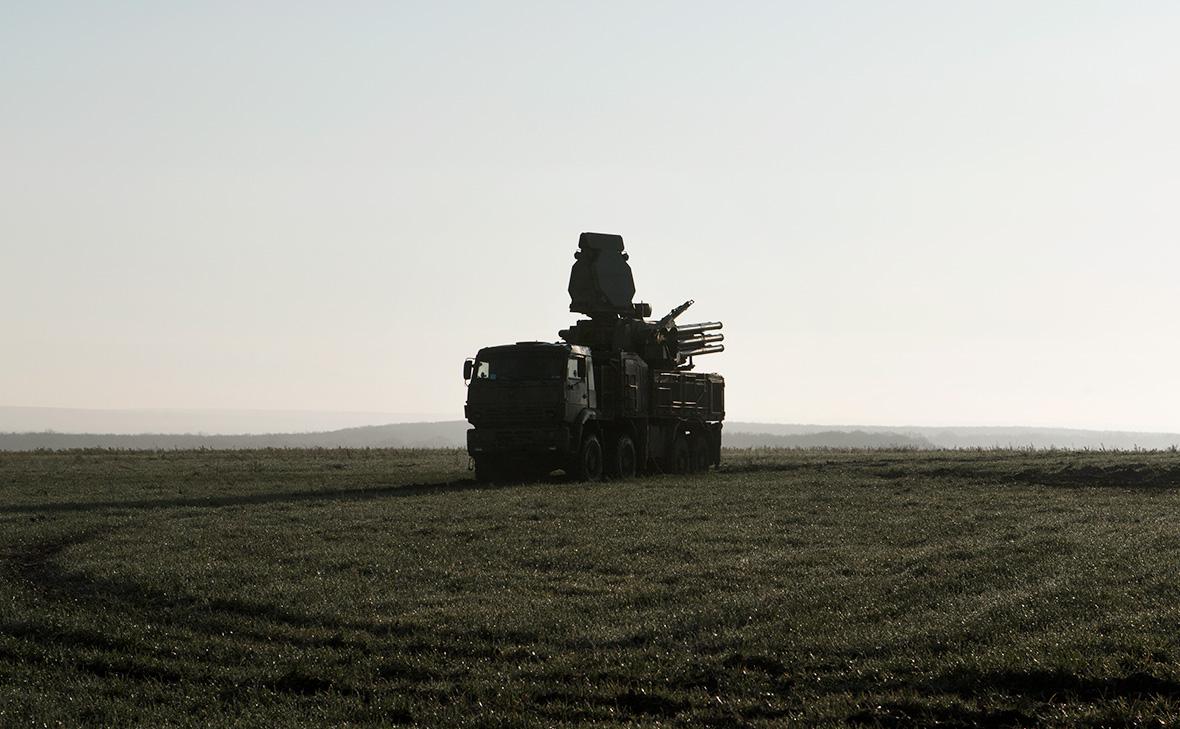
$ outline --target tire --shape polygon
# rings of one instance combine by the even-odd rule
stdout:
[[[688,443],[682,435],[678,435],[675,440],[671,449],[670,468],[670,472],[676,474],[684,474],[688,473],[691,467],[691,461]]]
[[[706,472],[710,464],[708,437],[703,433],[698,433],[694,435],[691,448],[691,468],[693,472]]]
[[[601,479],[603,471],[603,453],[600,441],[596,435],[591,434],[584,438],[576,458],[572,465],[569,474],[573,481],[597,481]]]
[[[611,478],[624,479],[634,478],[637,471],[637,456],[634,442],[628,434],[620,434],[616,440],[610,454],[608,465],[608,473]]]

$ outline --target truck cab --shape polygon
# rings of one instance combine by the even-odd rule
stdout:
[[[514,344],[483,348],[464,365],[464,378],[469,382],[465,414],[472,427],[467,433],[468,450],[474,459],[478,480],[487,480],[510,473],[520,475],[542,475],[558,468],[566,468],[581,448],[584,424],[595,419],[598,400],[594,374],[594,362],[589,348],[561,343],[522,342]]]

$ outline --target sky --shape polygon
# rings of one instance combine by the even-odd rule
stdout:
[[[431,2],[37,2],[0,6],[0,406],[118,409],[155,408],[410,413],[461,419],[465,391],[460,366],[483,345],[552,339],[571,322],[566,285],[580,231],[618,232],[626,239],[640,299],[660,315],[689,297],[697,303],[680,321],[722,320],[728,350],[697,362],[726,376],[728,418],[746,421],[884,425],[1013,425],[1180,431],[1180,93],[1180,3],[1158,1],[640,2]]]

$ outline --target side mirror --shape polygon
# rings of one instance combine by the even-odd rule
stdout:
[[[468,359],[464,362],[463,373],[463,379],[466,381],[471,381],[474,369],[474,360]]]

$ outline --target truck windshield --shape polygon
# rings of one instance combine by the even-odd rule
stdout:
[[[501,353],[477,361],[474,378],[502,381],[545,381],[562,380],[565,376],[566,360],[565,356],[558,357],[529,354]]]

